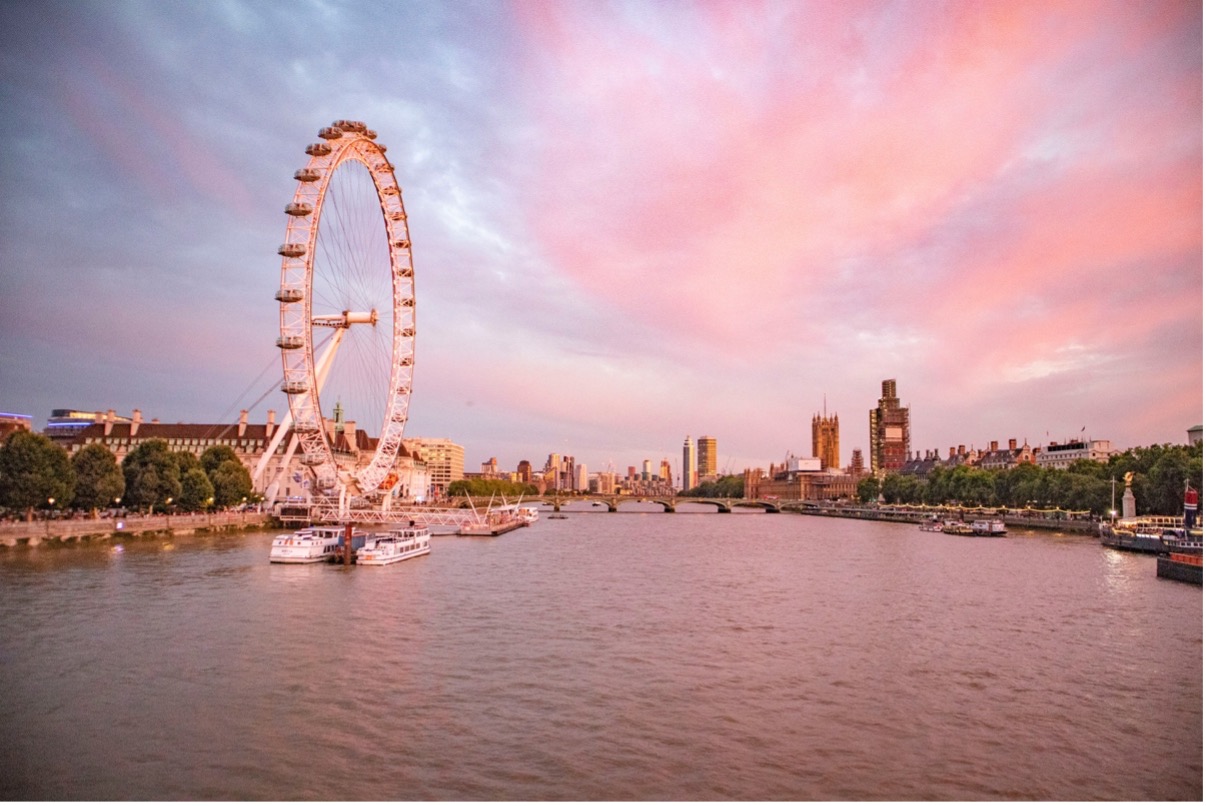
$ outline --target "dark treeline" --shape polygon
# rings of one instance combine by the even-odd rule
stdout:
[[[888,473],[881,482],[871,477],[859,483],[859,498],[865,502],[876,500],[881,495],[887,504],[912,504],[1054,508],[1076,511],[1086,510],[1104,517],[1113,508],[1120,511],[1126,473],[1133,473],[1131,486],[1136,498],[1137,515],[1176,515],[1181,514],[1186,483],[1202,490],[1202,443],[1191,445],[1154,445],[1144,448],[1134,448],[1113,456],[1106,464],[1081,459],[1065,470],[1045,469],[1032,465],[1023,465],[1007,470],[992,471],[967,466],[936,468],[924,477]]]
[[[228,507],[256,500],[249,473],[230,446],[211,446],[199,458],[191,452],[173,452],[163,439],[147,440],[128,453],[119,465],[112,451],[102,445],[91,443],[72,455],[44,435],[21,430],[9,435],[0,447],[0,507],[32,517],[34,510],[97,510],[119,508],[153,511],[201,511]]]
[[[680,494],[685,497],[718,498],[744,498],[744,477],[739,475],[726,475],[712,481],[706,481],[691,489]]]
[[[473,497],[488,497],[492,496],[509,497],[518,497],[524,495],[538,495],[537,486],[498,479],[462,479],[449,483],[447,494],[451,498],[466,495]]]

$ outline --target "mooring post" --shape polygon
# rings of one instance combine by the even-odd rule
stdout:
[[[343,561],[345,565],[351,565],[352,543],[352,539],[353,527],[351,522],[345,524],[345,540]]]

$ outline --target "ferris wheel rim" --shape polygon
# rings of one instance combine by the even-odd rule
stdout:
[[[320,141],[307,146],[308,164],[293,175],[298,182],[292,201],[284,208],[288,219],[285,242],[277,251],[282,256],[281,287],[276,296],[280,306],[280,336],[277,343],[282,352],[283,384],[304,464],[310,468],[320,490],[329,491],[342,486],[353,486],[363,495],[375,495],[387,484],[399,451],[408,412],[414,363],[415,311],[414,282],[408,224],[399,183],[382,145],[376,142],[376,134],[359,122],[339,120],[319,131]],[[376,192],[387,249],[393,309],[388,390],[378,438],[369,461],[348,470],[339,465],[325,426],[313,328],[318,324],[336,327],[336,342],[343,337],[338,328],[349,329],[354,316],[362,324],[370,314],[344,311],[342,324],[337,317],[316,317],[312,308],[314,289],[314,262],[319,243],[320,223],[331,181],[341,167],[355,161],[366,169]],[[371,311],[371,321],[375,327],[378,311]]]

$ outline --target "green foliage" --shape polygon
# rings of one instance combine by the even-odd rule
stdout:
[[[857,495],[859,500],[864,503],[871,503],[877,501],[881,491],[879,480],[873,476],[867,476],[859,480],[857,487]]]
[[[127,454],[122,464],[126,487],[125,501],[132,507],[152,509],[166,507],[169,498],[178,499],[181,492],[181,480],[178,460],[170,450],[167,442],[161,439],[152,439],[144,442]]]
[[[739,475],[726,475],[712,481],[703,482],[695,488],[684,491],[681,495],[688,497],[717,498],[744,498],[744,477]]]
[[[76,484],[72,504],[75,508],[96,510],[115,506],[115,500],[121,498],[125,491],[125,479],[113,453],[103,445],[94,443],[87,445],[71,457],[71,464],[76,476]]]
[[[447,494],[453,498],[468,495],[473,498],[494,496],[507,497],[518,497],[522,495],[534,495],[539,494],[535,486],[499,479],[460,479],[449,484]]]
[[[200,458],[200,463],[206,474],[212,478],[213,473],[226,461],[238,461],[238,457],[235,451],[229,445],[218,445],[207,448],[202,454]]]
[[[188,451],[181,451],[172,454],[176,460],[182,481],[189,471],[195,469],[201,469],[202,467],[196,455]]]
[[[208,508],[214,502],[214,487],[199,463],[185,473],[181,481],[181,491],[178,503],[179,509],[188,512],[200,511]]]
[[[75,476],[67,452],[45,436],[27,431],[16,431],[8,437],[0,448],[0,505],[13,509],[24,509],[31,513],[34,508],[53,506],[48,501],[53,498],[55,507],[67,506],[74,494]]]
[[[212,486],[216,507],[228,507],[242,503],[244,499],[252,499],[252,481],[249,471],[237,458],[229,458],[222,461],[208,476]],[[202,464],[204,465],[205,455],[202,456]]]
[[[1106,464],[1081,459],[1065,470],[1040,468],[1034,465],[1022,465],[1008,470],[992,471],[966,466],[934,468],[925,479],[889,473],[882,481],[882,493],[887,503],[982,506],[1053,508],[1107,515],[1112,506],[1120,507],[1125,472],[1134,473],[1132,488],[1136,497],[1138,514],[1178,515],[1181,511],[1186,482],[1202,490],[1202,447],[1197,445],[1166,445],[1132,449],[1114,457]],[[875,500],[871,480],[865,479],[859,483],[859,498],[864,501]]]

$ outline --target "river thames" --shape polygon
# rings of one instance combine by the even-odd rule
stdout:
[[[921,533],[915,526],[787,515],[578,513],[495,538],[435,537],[430,555],[385,568],[269,565],[270,532],[125,541],[122,552],[104,544],[0,550],[0,725],[0,795],[6,799],[305,800],[862,800],[1200,800],[1202,796],[1202,589],[1156,577],[1154,558],[1113,552],[1089,537],[1015,531],[1003,540]]]

